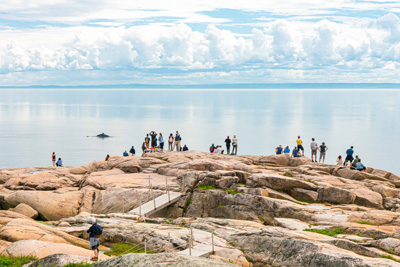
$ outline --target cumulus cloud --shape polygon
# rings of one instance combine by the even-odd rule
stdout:
[[[342,23],[326,20],[309,22],[280,19],[268,22],[265,28],[261,29],[254,28],[250,34],[241,36],[212,23],[202,32],[194,30],[186,24],[168,26],[162,25],[147,25],[127,27],[80,27],[34,29],[27,33],[22,33],[18,30],[0,30],[0,40],[0,77],[13,83],[13,77],[20,77],[21,73],[34,72],[41,84],[50,73],[76,73],[81,71],[82,75],[98,82],[109,83],[129,82],[131,76],[144,82],[163,83],[165,79],[177,82],[195,80],[202,83],[243,81],[262,82],[286,82],[313,81],[318,82],[327,81],[328,77],[334,81],[360,82],[372,79],[371,73],[377,74],[384,70],[386,81],[396,81],[400,57],[400,19],[394,14],[388,14],[376,19],[356,19]],[[53,32],[58,32],[54,41],[49,46],[49,37]],[[117,76],[106,75],[114,71],[120,72]],[[100,74],[93,76],[88,73]],[[34,35],[35,42],[31,42]]]

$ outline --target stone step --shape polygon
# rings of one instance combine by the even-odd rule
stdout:
[[[201,257],[208,258],[211,251],[209,252],[192,248],[191,251],[188,249],[182,250],[184,251],[177,252],[177,254],[184,255],[190,255],[194,257]]]

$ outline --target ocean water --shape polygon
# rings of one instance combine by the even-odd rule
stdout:
[[[160,90],[64,89],[1,89],[0,94],[0,168],[24,166],[51,166],[51,155],[53,151],[63,159],[65,165],[84,165],[95,160],[103,160],[107,154],[120,155],[134,144],[138,155],[146,133],[153,130],[166,136],[179,130],[182,137],[182,145],[186,143],[190,150],[207,151],[212,143],[224,145],[225,137],[237,134],[238,140],[238,154],[265,155],[273,154],[276,146],[280,145],[294,147],[298,134],[303,138],[306,155],[310,156],[310,143],[313,136],[319,144],[324,141],[328,147],[326,163],[334,164],[338,155],[344,156],[346,150],[353,144],[355,151],[355,155],[359,155],[365,165],[387,170],[400,175],[400,165],[397,161],[400,148],[400,126],[399,122],[400,106],[400,90],[298,90],[174,90],[164,89]],[[90,137],[104,132],[113,138],[103,139]]]

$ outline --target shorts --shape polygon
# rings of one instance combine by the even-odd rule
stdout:
[[[321,159],[325,160],[325,158],[326,152],[321,152],[320,155],[320,161]]]
[[[100,247],[100,242],[98,238],[94,237],[90,237],[90,240],[89,238],[90,243],[89,248],[92,250],[98,250],[99,245]]]
[[[350,161],[351,163],[354,159],[352,155],[347,155],[345,161],[345,162]]]
[[[298,145],[297,147],[299,151],[302,150],[304,151],[304,149],[302,145]]]
[[[312,157],[313,155],[317,156],[317,150],[312,150]]]

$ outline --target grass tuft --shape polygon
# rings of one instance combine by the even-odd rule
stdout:
[[[304,229],[303,231],[315,232],[316,233],[322,234],[333,237],[339,234],[343,234],[344,233],[342,229],[338,228],[331,230],[327,228],[325,229]]]
[[[105,255],[110,256],[117,256],[121,255],[125,253],[143,253],[145,252],[143,247],[138,246],[134,246],[130,244],[122,243],[118,243],[114,245],[114,246],[111,250],[104,253]],[[147,254],[153,254],[156,252],[147,249]]]
[[[21,267],[25,264],[26,264],[34,260],[38,260],[37,259],[36,257],[22,257],[4,256],[0,256],[0,266],[6,266]]]
[[[201,190],[207,190],[216,189],[216,187],[215,186],[207,185],[204,185],[196,187]]]

